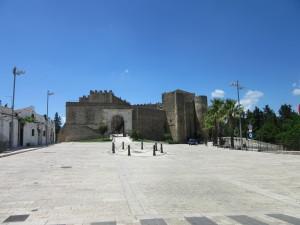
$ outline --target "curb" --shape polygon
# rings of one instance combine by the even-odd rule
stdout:
[[[43,148],[45,147],[36,147],[38,148],[33,148],[26,150],[21,150],[9,153],[5,153],[2,155],[0,155],[0,158],[4,158],[10,156],[19,154],[28,152],[38,150]]]

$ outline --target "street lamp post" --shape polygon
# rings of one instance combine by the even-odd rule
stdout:
[[[237,81],[232,83],[231,86],[236,87],[237,91],[238,105],[240,108],[240,90],[244,89],[242,88],[244,87],[241,87],[239,82],[237,79]],[[239,116],[239,131],[241,142],[242,140],[242,124],[241,113]]]
[[[12,104],[11,123],[11,130],[10,130],[11,132],[10,147],[13,148],[14,140],[14,112],[15,96],[16,79],[16,76],[21,76],[19,75],[25,74],[25,71],[17,69],[16,65],[13,69],[13,77],[14,75],[13,84],[13,91]]]
[[[49,102],[49,97],[52,95],[54,95],[54,93],[49,91],[48,89],[47,94],[47,111],[46,126],[46,145],[48,145],[48,121],[49,117],[48,116]]]

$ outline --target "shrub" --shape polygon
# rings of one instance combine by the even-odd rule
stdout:
[[[101,135],[104,136],[104,135],[107,131],[108,129],[107,125],[103,124],[101,124],[98,129]]]
[[[34,115],[32,113],[32,116],[28,116],[24,118],[20,118],[19,121],[21,124],[32,123],[36,122],[35,119]]]
[[[131,138],[135,141],[142,139],[142,136],[139,134],[140,133],[135,130],[133,130],[131,134]]]
[[[165,141],[169,141],[172,140],[172,137],[170,133],[165,133],[164,135],[164,139]]]
[[[179,144],[179,142],[175,141],[174,142],[171,138],[171,140],[167,140],[168,144]]]

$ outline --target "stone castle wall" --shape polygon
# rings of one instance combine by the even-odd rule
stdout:
[[[185,143],[187,139],[195,137],[200,133],[203,126],[203,117],[207,108],[207,97],[203,96],[195,96],[195,94],[179,90],[162,94],[162,103],[137,105],[131,105],[126,101],[115,96],[112,91],[91,91],[89,96],[80,97],[78,102],[66,102],[66,123],[60,135],[60,141],[66,141],[77,140],[89,138],[96,138],[100,136],[98,129],[103,124],[107,125],[108,129],[108,133],[112,132],[112,120],[114,116],[121,116],[124,121],[124,129],[125,133],[129,134],[133,131],[137,131],[144,139],[162,140],[169,131],[174,141],[182,143]]]
[[[182,143],[187,141],[186,140],[191,137],[195,137],[195,116],[194,99],[195,95],[191,93],[185,92],[180,90],[176,90],[176,91],[163,94],[163,105],[166,112],[168,124],[170,128],[171,134],[174,141]]]
[[[205,135],[203,130],[204,128],[204,117],[207,111],[208,105],[207,96],[196,96],[194,102],[195,100],[195,110],[196,114],[197,128],[198,133],[196,134],[199,135],[200,137],[204,137]]]
[[[178,139],[177,126],[178,125],[177,120],[176,104],[176,100],[174,94],[175,93],[165,93],[162,95],[163,107],[164,112],[165,110],[166,118],[166,122],[169,129],[169,131],[174,141]]]
[[[120,115],[124,120],[124,129],[126,133],[131,133],[132,129],[132,109],[127,106],[123,106],[105,105],[94,103],[83,102],[75,103],[68,102],[66,105],[66,122],[64,130],[68,130],[65,135],[69,141],[73,141],[83,139],[96,138],[100,136],[99,129],[100,125],[107,125],[108,132],[111,132],[111,125],[113,116]]]
[[[186,142],[188,138],[194,138],[202,133],[203,125],[203,120],[207,107],[207,96],[195,96],[195,94],[187,92],[180,90],[175,91],[166,93],[163,94],[163,108],[166,113],[167,122],[173,139],[176,142],[182,143]]]
[[[166,115],[164,111],[155,108],[139,107],[134,107],[133,112],[133,130],[137,131],[144,139],[156,140],[158,141],[163,139],[164,137],[165,131]]]

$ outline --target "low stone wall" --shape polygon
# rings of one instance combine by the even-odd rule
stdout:
[[[100,137],[100,133],[92,129],[87,126],[81,125],[70,125],[66,124],[60,131],[59,135],[58,136],[58,142],[62,142],[77,141],[82,140],[99,138]]]

